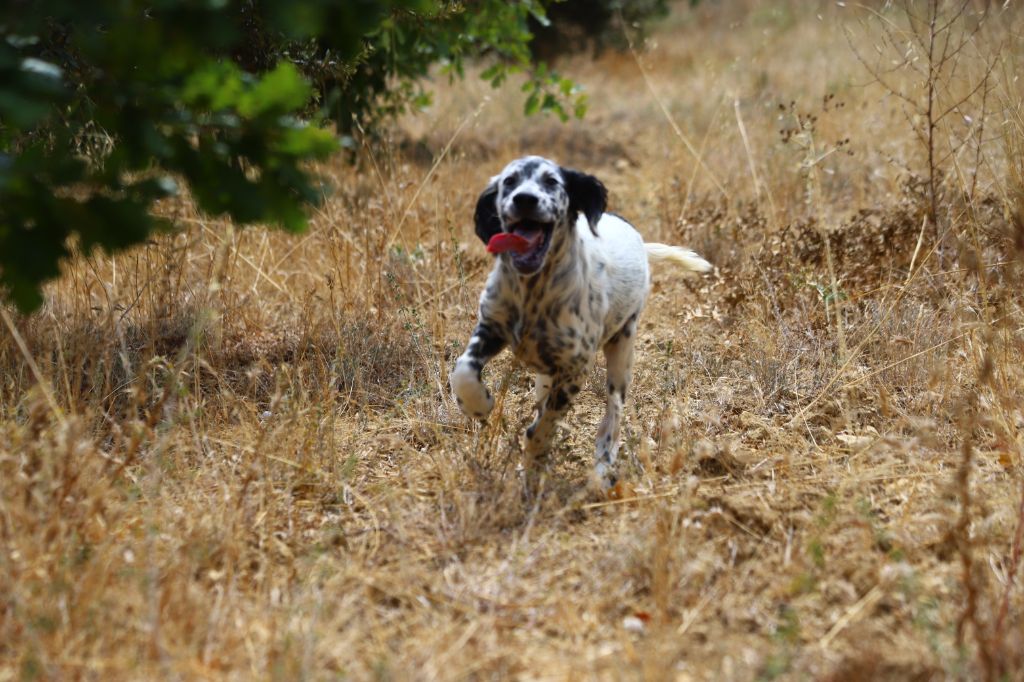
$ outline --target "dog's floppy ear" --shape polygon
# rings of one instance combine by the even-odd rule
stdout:
[[[597,235],[597,224],[607,205],[607,188],[595,177],[572,169],[562,168],[562,173],[570,203],[569,208],[570,215],[576,215],[579,211],[584,214],[593,233]]]
[[[486,245],[492,236],[502,231],[500,219],[498,215],[496,203],[498,191],[498,185],[495,177],[479,197],[476,206],[474,217],[476,234]]]

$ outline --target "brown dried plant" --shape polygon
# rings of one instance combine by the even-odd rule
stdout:
[[[198,214],[186,196],[158,208],[181,229],[127,255],[79,257],[48,290],[45,309],[30,318],[5,310],[0,325],[0,679],[978,679],[1020,676],[1024,638],[1021,550],[1024,533],[1024,310],[1019,289],[1024,255],[1024,183],[1020,11],[995,3],[943,4],[873,5],[867,16],[850,3],[679,3],[642,51],[567,62],[562,70],[590,88],[591,112],[584,122],[523,121],[516,83],[496,92],[472,84],[439,85],[434,109],[359,143],[354,166],[340,159],[320,168],[334,186],[305,235],[244,229]],[[688,280],[659,269],[641,327],[623,449],[627,484],[613,500],[587,494],[593,432],[602,410],[602,369],[596,367],[549,458],[527,472],[518,438],[531,414],[529,375],[504,355],[488,368],[499,401],[487,425],[469,424],[449,398],[447,373],[472,327],[477,299],[491,261],[471,231],[471,208],[486,179],[512,157],[535,151],[594,173],[609,186],[613,210],[633,220],[648,239],[692,246],[715,263],[715,277]],[[862,86],[865,63],[902,96]]]

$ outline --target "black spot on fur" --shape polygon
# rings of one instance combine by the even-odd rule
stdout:
[[[630,338],[635,330],[635,326],[638,315],[638,313],[633,313],[626,321],[621,328],[610,337],[608,341],[608,345],[612,345],[624,338]]]
[[[467,349],[471,355],[475,356],[485,362],[499,352],[504,346],[506,342],[503,336],[496,330],[484,323],[479,323],[474,331],[474,338]]]
[[[564,388],[560,387],[549,397],[549,402],[553,410],[560,411],[566,408],[570,401],[570,397],[567,391]]]
[[[538,166],[539,162],[531,159],[524,162],[522,164],[519,168],[519,172],[524,176],[531,176],[534,171]]]
[[[562,268],[561,270],[557,271],[549,285],[550,287],[555,288],[559,287],[564,284],[565,281],[571,273],[571,268]]]
[[[534,335],[536,352],[539,361],[547,373],[553,373],[559,366],[556,349],[553,348],[546,335]]]

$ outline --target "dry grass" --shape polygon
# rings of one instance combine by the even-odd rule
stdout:
[[[1024,111],[1020,108],[1020,12],[997,10],[959,71],[967,83],[995,63],[977,144],[962,115],[943,120],[937,138],[945,146],[939,229],[927,228],[926,154],[893,97],[872,84],[846,40],[870,49],[875,23],[862,9],[795,3],[702,3],[697,12],[680,5],[641,58],[648,83],[628,53],[565,66],[591,90],[592,111],[582,124],[520,119],[517,88],[491,93],[475,82],[440,87],[432,112],[406,120],[350,168],[340,160],[323,169],[336,188],[304,236],[245,229],[197,215],[185,199],[160,207],[182,230],[123,256],[82,258],[51,289],[43,311],[0,332],[0,679],[434,679],[473,678],[867,679],[1022,678],[1021,503],[1024,492],[1024,319],[1019,288],[1024,240]],[[690,281],[659,271],[643,326],[624,449],[629,484],[618,499],[596,499],[585,493],[603,381],[582,393],[535,497],[523,494],[519,440],[529,409],[527,375],[504,356],[487,371],[503,398],[485,428],[469,425],[447,395],[447,371],[468,335],[489,258],[471,234],[470,209],[486,178],[513,156],[536,151],[599,175],[611,189],[612,208],[633,219],[648,238],[693,246],[719,267],[715,277]],[[913,89],[914,73],[906,67],[892,76]]]

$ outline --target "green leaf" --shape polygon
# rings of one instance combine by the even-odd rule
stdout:
[[[480,73],[480,78],[487,81],[492,81],[500,75],[502,71],[502,65],[499,63],[495,63]]]
[[[530,94],[525,103],[524,108],[524,112],[527,117],[535,114],[540,110],[540,99],[536,91]]]
[[[585,95],[580,95],[574,104],[574,115],[577,119],[581,119],[585,117],[588,107],[588,97]]]
[[[210,62],[189,76],[182,90],[182,99],[189,104],[214,111],[236,107],[244,91],[242,72],[235,64],[228,62]]]
[[[280,140],[274,145],[277,152],[297,157],[323,159],[339,149],[340,145],[337,139],[330,131],[310,126],[298,126],[284,130]]]
[[[312,94],[312,89],[293,64],[286,62],[281,62],[271,71],[259,80],[257,84],[239,98],[238,111],[243,117],[250,118],[268,115],[281,115],[304,107]]]

